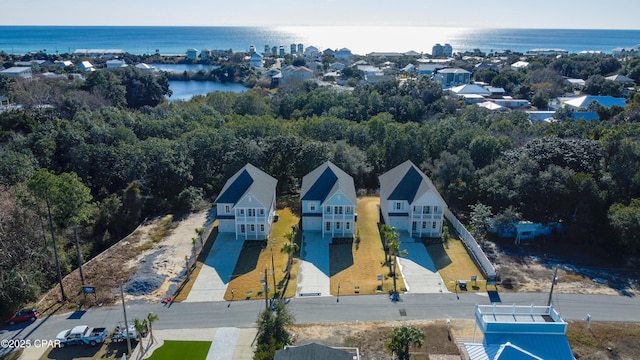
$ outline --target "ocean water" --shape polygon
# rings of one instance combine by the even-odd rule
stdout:
[[[562,49],[575,53],[585,50],[611,53],[614,48],[629,48],[640,44],[640,30],[535,29],[485,29],[430,27],[320,26],[271,27],[141,27],[75,26],[0,26],[0,51],[12,54],[21,54],[40,51],[51,53],[70,53],[78,49],[120,49],[133,54],[148,54],[158,52],[164,55],[184,54],[187,48],[247,51],[252,44],[261,53],[265,46],[283,46],[288,54],[291,43],[301,43],[306,47],[312,45],[321,50],[347,48],[356,54],[366,54],[372,52],[403,52],[411,50],[430,54],[434,43],[451,44],[455,52],[477,49],[487,52],[507,49],[522,52],[536,48]]]

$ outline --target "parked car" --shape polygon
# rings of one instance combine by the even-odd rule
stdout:
[[[11,326],[17,323],[25,322],[29,321],[33,322],[38,318],[40,314],[38,310],[34,308],[27,309],[23,309],[19,311],[10,317],[7,321]]]
[[[103,343],[108,335],[108,329],[104,327],[93,328],[86,325],[80,325],[82,326],[77,326],[71,329],[62,330],[56,337],[57,342],[58,341],[59,347],[63,347],[67,345],[76,345],[83,344],[93,346]]]

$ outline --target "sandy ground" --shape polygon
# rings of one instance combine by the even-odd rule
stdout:
[[[153,244],[151,248],[146,250],[127,262],[127,266],[135,272],[128,281],[129,287],[138,291],[127,291],[127,300],[153,302],[161,302],[165,297],[171,296],[185,276],[186,262],[185,258],[189,258],[189,264],[193,264],[193,243],[192,238],[199,238],[194,230],[205,226],[207,210],[191,214],[185,219],[173,223],[168,235],[158,242]],[[144,243],[150,244],[150,235],[162,220],[168,220],[163,218],[142,226],[137,230]],[[194,250],[199,251],[200,245],[199,239]],[[140,287],[130,286],[137,281]],[[147,281],[151,278],[155,281]]]

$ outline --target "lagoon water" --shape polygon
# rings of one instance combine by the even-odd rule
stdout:
[[[163,55],[184,54],[187,48],[245,51],[253,44],[260,53],[264,50],[264,46],[283,46],[288,54],[291,45],[301,43],[306,47],[312,45],[321,50],[328,48],[335,49],[346,47],[356,54],[366,54],[372,52],[404,52],[412,50],[429,54],[435,43],[450,43],[455,52],[477,49],[487,52],[508,49],[513,51],[524,52],[536,48],[562,49],[576,53],[584,50],[611,53],[615,47],[630,48],[640,43],[640,30],[554,29],[484,29],[433,27],[338,26],[252,27],[173,27],[151,26],[0,26],[0,50],[12,54],[22,54],[41,51],[52,54],[61,53],[71,53],[79,49],[120,49],[133,54],[152,54],[157,52]]]
[[[208,93],[217,91],[230,92],[243,92],[249,90],[248,88],[238,83],[223,83],[212,81],[178,81],[172,80],[168,83],[173,93],[169,100],[172,101],[182,100],[187,101],[196,95],[204,95]]]

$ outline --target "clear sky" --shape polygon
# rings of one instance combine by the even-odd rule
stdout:
[[[0,25],[147,25],[170,26],[252,26],[345,25],[397,25],[441,27],[504,28],[553,28],[640,29],[640,0],[634,0],[412,0],[63,0],[33,0],[21,1],[13,0],[0,3]]]

